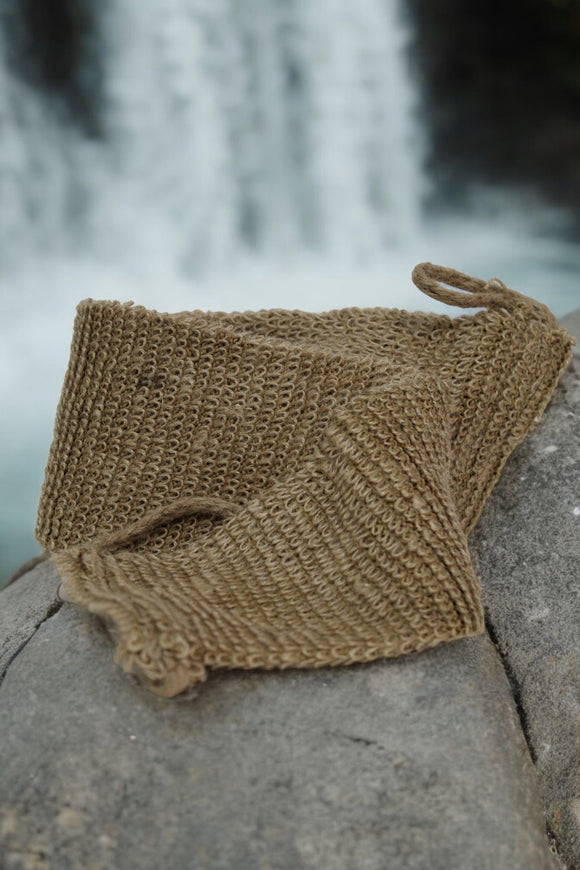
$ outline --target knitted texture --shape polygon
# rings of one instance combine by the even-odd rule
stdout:
[[[460,317],[377,308],[350,308],[317,314],[299,311],[157,313],[131,303],[86,300],[77,307],[69,365],[63,386],[38,512],[37,537],[60,570],[66,597],[104,618],[116,638],[115,660],[158,694],[169,698],[206,677],[208,667],[281,668],[347,664],[424,649],[445,641],[480,633],[484,629],[480,587],[468,551],[468,536],[510,453],[539,419],[571,357],[573,340],[544,306],[492,280],[487,283],[443,267],[423,263],[413,271],[414,282],[425,292],[451,305],[484,309]]]

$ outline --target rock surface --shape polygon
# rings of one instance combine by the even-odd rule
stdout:
[[[470,542],[482,578],[491,634],[504,660],[487,636],[458,641],[398,659],[317,671],[223,672],[176,700],[155,698],[113,664],[111,639],[95,618],[55,599],[58,579],[49,563],[41,564],[0,594],[0,849],[1,870],[147,870],[164,866],[204,870],[553,870],[560,865],[549,849],[539,803],[538,783],[528,747],[536,761],[547,818],[570,870],[580,866],[580,640],[578,617],[580,526],[580,382],[576,360],[541,423],[509,461]],[[565,320],[572,332],[580,317],[578,313]]]
[[[580,868],[580,360],[576,355],[548,410],[535,430],[511,457],[470,541],[484,590],[484,598],[492,633],[505,660],[539,776],[546,817],[562,856],[571,868]],[[577,316],[580,335],[580,312]]]
[[[34,634],[42,622],[55,613],[61,607],[55,592],[59,581],[56,573],[49,563],[44,562],[34,571],[29,572],[1,591],[0,606],[0,680],[12,660]]]
[[[575,356],[580,356],[580,308],[561,318],[560,323],[576,338],[577,343],[574,349]]]
[[[500,659],[487,636],[465,639],[396,660],[314,671],[221,672],[183,698],[167,702],[152,695],[113,665],[111,640],[95,618],[67,604],[45,621],[9,665],[0,689],[0,832],[5,868],[46,868],[96,870],[170,867],[203,870],[383,870],[388,867],[428,870],[546,870],[558,866],[550,852],[538,801],[535,775]],[[28,584],[47,583],[43,565],[28,576]],[[25,604],[29,587],[16,584]]]

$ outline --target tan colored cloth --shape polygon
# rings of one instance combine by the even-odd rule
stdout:
[[[37,536],[59,569],[67,598],[104,618],[116,631],[116,661],[158,694],[169,697],[206,678],[208,667],[274,668],[337,665],[402,654],[484,631],[480,587],[468,551],[468,536],[510,453],[540,418],[570,357],[573,340],[545,307],[493,280],[486,282],[428,263],[415,268],[412,279],[425,292],[452,305],[484,309],[460,317],[377,308],[350,308],[318,314],[277,309],[242,313],[200,312],[160,313],[127,303],[85,300],[77,308],[69,365],[62,391],[38,514]]]

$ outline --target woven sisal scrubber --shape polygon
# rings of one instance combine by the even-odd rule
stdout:
[[[37,536],[60,571],[66,598],[102,617],[115,630],[116,661],[159,695],[170,697],[205,679],[208,667],[276,668],[338,665],[403,654],[484,631],[480,587],[468,552],[468,536],[510,453],[539,419],[571,357],[573,340],[546,307],[492,280],[488,283],[442,267],[421,263],[412,277],[422,291],[451,305],[484,309],[459,317],[376,308],[350,308],[318,314],[275,309],[240,313],[199,312],[161,313],[128,303],[86,300],[77,307],[69,367],[64,381],[38,514]]]

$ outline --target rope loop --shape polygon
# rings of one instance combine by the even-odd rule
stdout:
[[[427,295],[437,300],[453,306],[465,308],[490,308],[495,309],[512,307],[519,301],[527,298],[507,287],[499,278],[491,278],[487,282],[450,268],[426,262],[417,265],[413,270],[412,279],[416,286]]]

